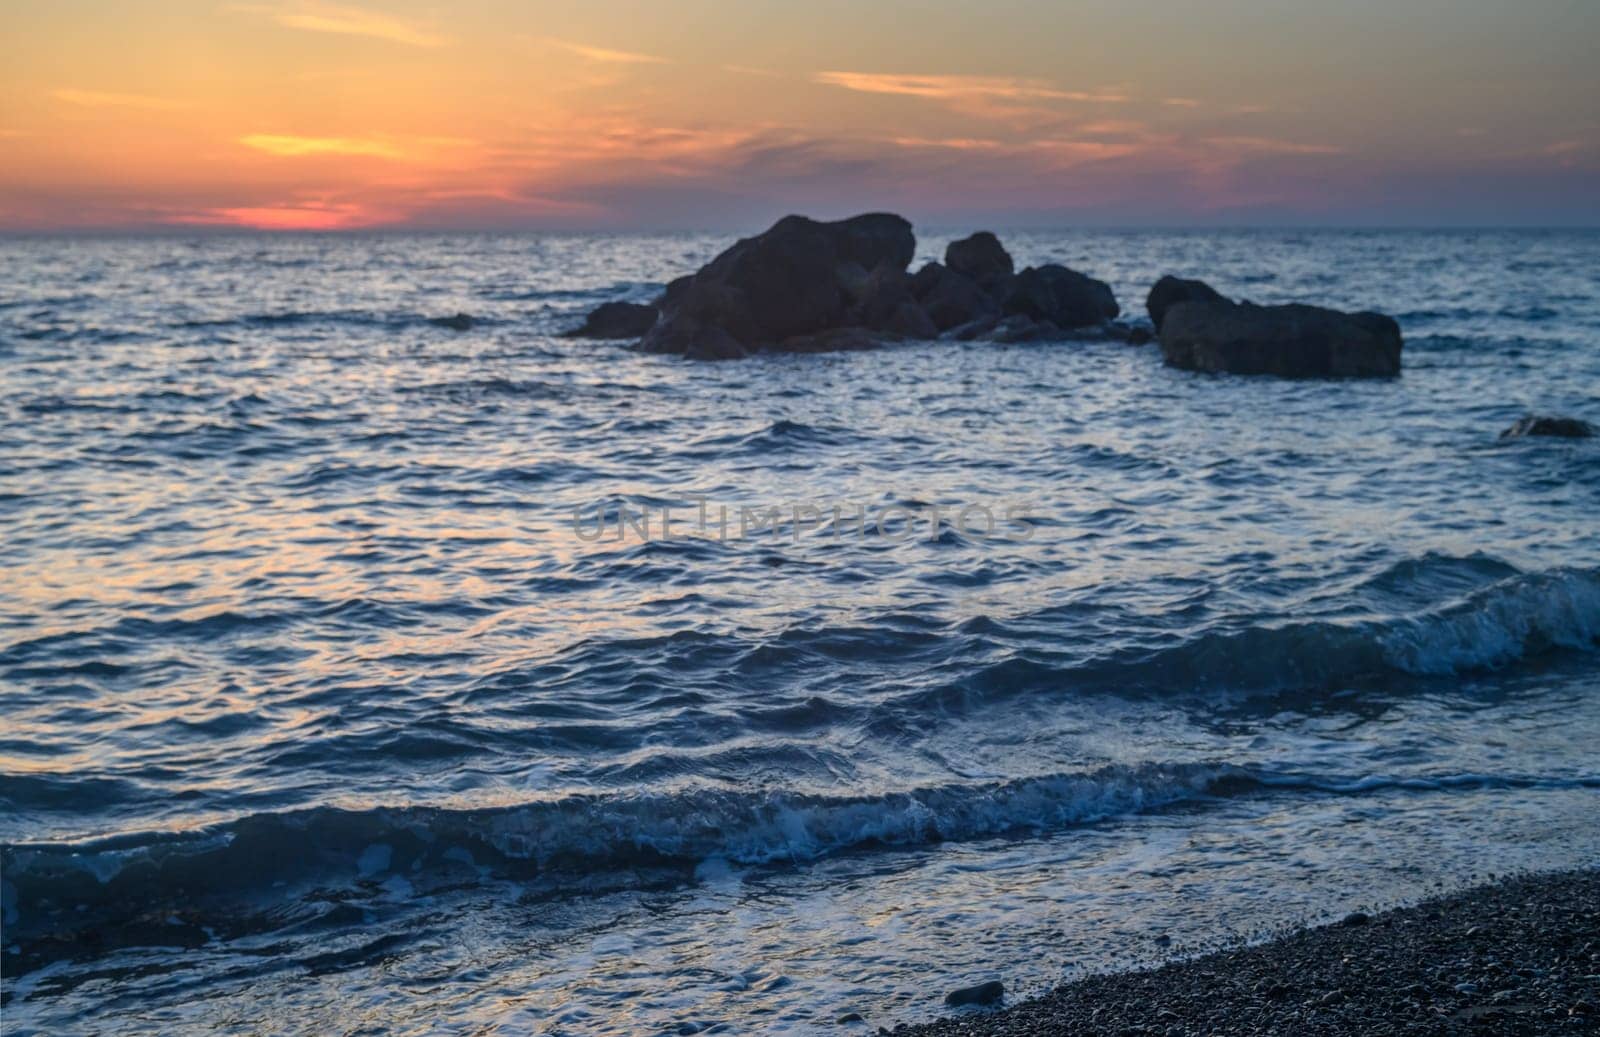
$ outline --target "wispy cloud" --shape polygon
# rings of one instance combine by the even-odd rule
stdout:
[[[1588,150],[1589,146],[1588,142],[1578,139],[1570,139],[1554,142],[1542,149],[1543,154],[1553,156],[1561,156],[1573,154]]]
[[[1256,136],[1224,136],[1207,138],[1204,142],[1224,150],[1241,153],[1295,155],[1322,155],[1342,153],[1344,149],[1338,146],[1296,142]]]
[[[977,98],[1015,100],[1084,100],[1119,101],[1127,99],[1119,93],[1063,91],[1043,80],[1025,78],[954,75],[924,75],[823,71],[814,76],[817,82],[860,92],[908,96],[946,101]]]
[[[1165,106],[1183,108],[1195,108],[1200,107],[1201,103],[1198,99],[1183,97],[1169,97],[1162,99],[1161,103]]]
[[[355,7],[327,5],[312,3],[290,3],[277,5],[235,5],[233,9],[267,16],[283,27],[314,32],[367,37],[410,46],[430,48],[448,45],[450,39],[421,24],[387,14]]]
[[[551,37],[542,37],[541,42],[576,55],[590,61],[609,64],[657,64],[666,63],[666,58],[640,53],[593,46]]]
[[[388,141],[377,139],[326,137],[311,137],[271,134],[253,134],[239,138],[239,142],[247,147],[280,157],[300,157],[330,155],[357,156],[396,159],[406,157],[401,149]]]
[[[997,140],[985,138],[947,138],[897,137],[890,141],[900,147],[919,149],[945,149],[970,152],[1011,150],[1013,146]]]
[[[86,107],[119,107],[152,110],[176,110],[189,107],[187,102],[165,98],[133,94],[66,88],[53,90],[52,95],[58,100],[71,104]]]

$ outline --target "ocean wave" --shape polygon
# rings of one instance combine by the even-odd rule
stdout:
[[[450,314],[386,313],[368,310],[332,309],[328,310],[282,310],[243,314],[229,317],[198,318],[173,322],[170,327],[181,330],[193,330],[227,328],[272,328],[332,324],[392,330],[415,326],[441,328],[449,330],[467,330],[456,325],[456,318]],[[478,315],[469,315],[470,326],[497,323],[493,319]]]
[[[590,885],[601,872],[667,867],[687,873],[711,860],[746,866],[805,863],[835,854],[877,848],[909,848],[1016,835],[1037,835],[1169,807],[1257,795],[1300,794],[1354,796],[1401,791],[1600,788],[1600,776],[1457,774],[1409,776],[1277,773],[1217,762],[1126,765],[989,782],[948,784],[873,795],[839,795],[706,789],[648,793],[580,795],[480,811],[408,806],[353,810],[324,807],[295,812],[251,815],[200,831],[127,835],[88,843],[20,845],[3,849],[5,920],[22,942],[65,926],[113,924],[170,908],[202,913],[206,897],[230,905],[251,892],[381,882],[387,877],[456,873],[468,877],[572,879]]]
[[[1222,687],[1246,690],[1329,687],[1385,675],[1433,677],[1496,669],[1557,650],[1592,650],[1600,645],[1600,570],[1565,568],[1505,577],[1440,606],[1391,617],[1362,620],[1310,620],[1202,633],[1177,645],[1138,652],[1122,652],[1087,668],[1089,673],[1117,686],[1187,690]],[[1462,580],[1463,565],[1453,560],[1427,568],[1449,570],[1440,581]],[[1504,564],[1483,560],[1478,571],[1494,571]]]
[[[379,872],[410,873],[468,863],[510,876],[563,872],[580,875],[625,868],[698,864],[711,858],[748,865],[806,861],[866,846],[904,847],[1058,828],[1139,812],[1202,796],[1224,778],[1239,788],[1246,773],[1225,765],[1180,764],[1121,767],[978,784],[954,784],[875,795],[856,796],[707,789],[681,791],[580,795],[482,811],[409,806],[357,810],[323,807],[294,812],[255,814],[199,831],[126,835],[88,843],[19,845],[3,849],[8,921],[31,927],[30,913],[46,904],[138,913],[177,898],[235,894],[280,883],[369,879]]]

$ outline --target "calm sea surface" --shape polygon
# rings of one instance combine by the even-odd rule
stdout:
[[[1058,981],[1517,870],[1600,862],[1600,444],[1496,437],[1529,410],[1600,419],[1600,235],[1549,233],[1063,233],[1003,234],[1019,262],[1059,261],[1108,280],[1134,316],[1160,273],[1198,274],[1233,296],[1383,309],[1407,335],[1403,378],[1339,383],[1200,376],[1163,368],[1155,348],[1110,344],[904,344],[868,353],[697,364],[556,336],[602,299],[645,299],[728,244],[723,236],[332,236],[0,241],[0,965],[6,1033],[593,1033],[809,1031],[859,1011],[871,1027],[930,1017],[950,987],[1000,976],[1014,998]],[[429,322],[460,311],[479,321],[465,332]],[[952,235],[924,232],[919,249],[933,259]]]

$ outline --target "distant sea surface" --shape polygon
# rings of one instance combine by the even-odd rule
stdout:
[[[1384,310],[1406,334],[1403,377],[1350,383],[1205,376],[1164,368],[1153,345],[904,343],[873,352],[700,364],[557,336],[603,299],[647,299],[730,243],[727,236],[301,236],[0,240],[0,813],[6,1033],[808,1033],[856,1011],[873,1027],[934,1016],[951,987],[1001,977],[1013,999],[1087,971],[1118,968],[1524,869],[1594,865],[1600,851],[1600,442],[1497,438],[1525,412],[1600,418],[1600,235],[1550,232],[1003,233],[1019,264],[1056,260],[1107,280],[1132,317],[1159,274],[1200,275],[1231,296]],[[922,232],[919,263],[954,235]],[[700,502],[733,528],[696,528]],[[460,312],[476,319],[466,331],[430,322]]]

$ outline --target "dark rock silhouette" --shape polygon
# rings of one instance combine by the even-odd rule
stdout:
[[[863,349],[894,339],[987,338],[1000,342],[1130,337],[1128,330],[1108,327],[1120,311],[1108,285],[1054,263],[1013,273],[1013,260],[993,233],[979,232],[949,245],[945,264],[929,263],[911,277],[906,270],[916,250],[911,225],[898,215],[871,213],[829,223],[788,215],[763,233],[737,242],[692,275],[674,280],[651,306],[616,301],[597,308],[574,334],[591,337],[639,337],[641,351],[726,360],[763,350],[802,352]]]
[[[610,339],[638,338],[647,334],[658,318],[657,306],[617,301],[602,304],[590,313],[582,326],[567,333],[567,337]]]
[[[664,326],[659,321],[639,343],[639,348],[646,352],[683,355],[692,359],[712,360],[737,359],[747,356],[751,351],[726,331],[716,326],[683,321]]]
[[[1082,328],[1107,322],[1119,316],[1120,310],[1109,285],[1057,264],[1027,268],[1002,284],[999,292],[1002,314],[1021,315],[1042,321],[1049,321],[1065,329]]]
[[[1302,304],[1264,306],[1224,300],[1178,302],[1164,312],[1159,339],[1164,358],[1172,366],[1211,373],[1266,374],[1288,377],[1381,377],[1399,374],[1403,339],[1394,319],[1377,313],[1348,313]]]
[[[1147,295],[1146,308],[1156,332],[1159,334],[1166,311],[1175,304],[1187,301],[1225,301],[1225,297],[1203,281],[1184,279],[1168,275],[1158,280]]]
[[[925,265],[911,280],[912,291],[936,328],[943,331],[986,317],[994,317],[999,315],[998,302],[970,278],[936,262]]]
[[[947,1006],[988,1005],[1001,1000],[1005,991],[1001,980],[991,980],[973,986],[950,991],[944,999]]]
[[[987,231],[979,231],[966,238],[950,243],[945,250],[944,264],[947,268],[970,279],[989,291],[1014,273],[1013,260],[994,234]]]
[[[832,328],[861,325],[864,314],[886,322],[909,296],[893,275],[898,272],[901,282],[916,245],[909,222],[891,214],[869,214],[827,224],[799,216],[787,216],[761,235],[740,240],[696,273],[686,285],[670,289],[663,297],[662,317],[644,338],[643,348],[657,352],[690,352],[674,345],[693,340],[697,328],[720,328],[747,349],[767,347]]]
[[[1014,314],[1000,320],[983,336],[997,342],[1006,343],[1019,343],[1060,339],[1065,337],[1063,329],[1055,323],[1047,319],[1036,320],[1028,316],[1020,314]]]
[[[469,331],[478,323],[473,317],[465,313],[459,312],[450,316],[429,318],[427,323],[443,328],[456,331]]]
[[[1517,438],[1530,436],[1568,438],[1588,438],[1597,434],[1594,426],[1584,421],[1570,417],[1529,415],[1521,419],[1501,433],[1501,438]]]

